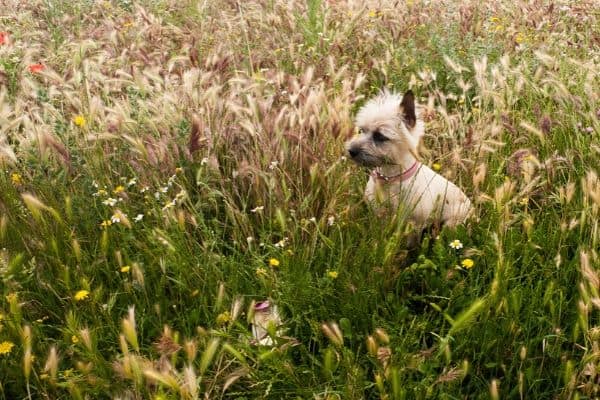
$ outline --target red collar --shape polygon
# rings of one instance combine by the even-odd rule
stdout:
[[[417,160],[410,168],[409,168],[400,174],[392,176],[387,176],[382,174],[378,167],[371,172],[371,175],[375,180],[382,181],[386,183],[392,183],[398,181],[402,182],[407,180],[414,176],[417,171],[418,171],[420,164]]]

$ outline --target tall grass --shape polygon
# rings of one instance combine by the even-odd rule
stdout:
[[[254,1],[155,1],[150,2],[110,1],[88,2],[4,1],[0,15],[0,191],[0,398],[19,398],[274,398],[360,399],[491,398],[593,398],[598,396],[599,221],[600,25],[595,2],[436,2]],[[464,226],[426,236],[418,249],[406,251],[407,226],[400,216],[376,216],[361,199],[366,173],[344,159],[343,142],[354,133],[352,115],[363,100],[385,87],[400,91],[411,87],[418,95],[428,127],[422,159],[464,188],[475,204],[475,216]],[[268,299],[277,304],[286,322],[281,330],[271,329],[275,346],[256,346],[250,330],[255,302]],[[457,239],[464,245],[459,250],[448,245]]]

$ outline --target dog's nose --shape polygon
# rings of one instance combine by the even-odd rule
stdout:
[[[349,148],[348,151],[349,155],[353,158],[355,157],[359,154],[360,150],[355,148]]]

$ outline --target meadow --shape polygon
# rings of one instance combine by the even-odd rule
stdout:
[[[591,399],[600,397],[600,22],[600,6],[596,0],[518,1],[169,0],[130,1],[0,0],[0,399]],[[475,213],[464,226],[426,235],[418,248],[407,251],[408,226],[403,215],[380,217],[362,200],[368,173],[345,158],[344,142],[356,133],[352,120],[358,107],[383,88],[400,92],[412,88],[422,106],[427,129],[421,160],[461,187],[473,201]],[[269,328],[273,346],[256,345],[251,329],[256,303],[268,299],[279,307],[284,326]]]

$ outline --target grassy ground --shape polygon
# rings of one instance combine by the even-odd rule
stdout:
[[[599,261],[600,159],[600,17],[596,1],[427,2],[418,0],[369,2],[260,0],[254,1],[33,1],[0,0],[0,365],[0,398],[96,399],[295,398],[334,399],[597,398],[600,390],[600,286]],[[352,118],[357,106],[384,86],[401,92],[411,87],[426,108],[427,133],[423,160],[463,187],[475,204],[476,214],[466,226],[426,239],[418,250],[405,252],[406,228],[402,219],[378,219],[361,199],[366,173],[343,158],[343,142],[353,134]],[[268,298],[277,303],[285,318],[285,332],[273,348],[253,345],[249,326],[254,302]],[[460,250],[448,246],[455,239],[464,244]]]

